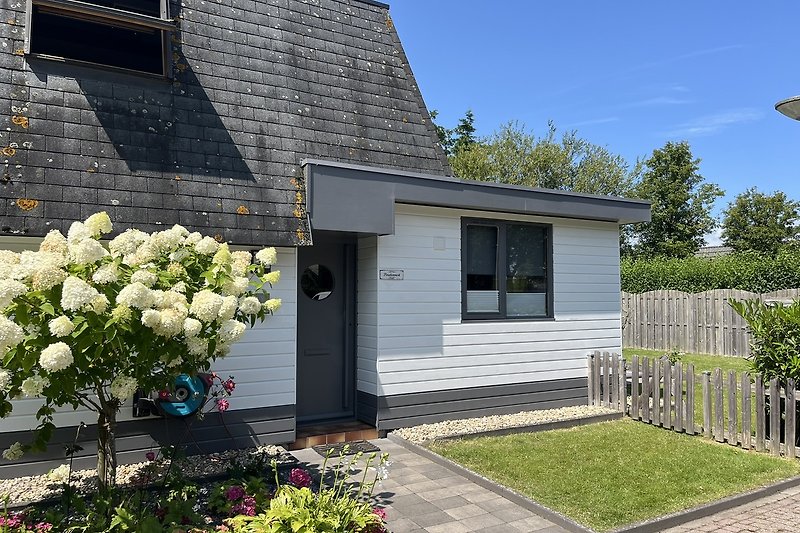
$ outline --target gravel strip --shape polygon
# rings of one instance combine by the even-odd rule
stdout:
[[[243,466],[261,461],[267,464],[274,458],[280,463],[296,462],[294,458],[283,448],[278,446],[259,446],[240,450],[233,450],[205,455],[193,455],[173,464],[172,471],[179,468],[183,476],[192,479],[211,478],[225,474],[234,461]],[[16,507],[46,500],[58,499],[62,493],[63,481],[53,479],[46,474],[37,476],[26,476],[17,478],[0,480],[0,502],[7,496],[9,506]],[[162,480],[170,467],[169,460],[157,459],[153,461],[121,465],[117,469],[117,484],[121,486],[153,485]],[[86,494],[95,492],[97,487],[96,470],[91,469],[74,471],[70,474],[70,483],[78,492]]]
[[[498,415],[447,421],[394,430],[394,432],[405,439],[417,444],[421,444],[432,440],[463,435],[467,435],[502,429],[529,426],[557,421],[578,419],[598,415],[616,413],[612,409],[590,406],[574,406],[547,410],[528,411],[505,415]]]

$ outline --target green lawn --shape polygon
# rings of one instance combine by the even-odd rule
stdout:
[[[723,372],[724,395],[724,423],[727,430],[728,418],[728,384],[727,377],[729,369],[735,371],[737,375],[737,387],[741,382],[741,372],[750,371],[749,361],[744,358],[702,354],[686,354],[681,359],[682,365],[693,364],[695,373],[697,377],[695,383],[695,422],[698,427],[702,427],[703,421],[703,409],[702,382],[699,376],[702,371],[712,371],[716,368],[721,368]],[[624,348],[623,353],[626,360],[630,361],[635,354],[640,357],[657,358],[664,355],[664,351]],[[737,424],[740,431],[742,418],[741,413],[741,396],[737,393]],[[755,433],[755,402],[754,399],[751,403],[751,431]],[[712,424],[715,419],[712,402]],[[751,390],[754,395],[755,390],[753,386]]]
[[[599,531],[604,531],[702,504],[782,479],[800,474],[800,463],[714,443],[704,439],[679,434],[629,420],[622,420],[563,430],[436,442],[429,446],[432,450],[476,472],[511,488],[579,522]]]

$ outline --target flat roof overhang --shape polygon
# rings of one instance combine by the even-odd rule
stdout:
[[[462,180],[457,178],[421,174],[374,167],[310,159],[302,160],[306,181],[306,205],[312,229],[383,235],[394,234],[394,205],[398,203],[484,211],[611,222],[622,224],[650,221],[650,203],[646,201],[493,183]]]

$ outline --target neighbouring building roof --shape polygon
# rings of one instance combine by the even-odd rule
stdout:
[[[0,234],[39,236],[54,228],[66,230],[70,222],[102,209],[110,212],[118,231],[134,225],[150,232],[177,223],[240,245],[291,245],[308,243],[305,185],[300,159],[313,158],[446,176],[451,173],[386,6],[369,0],[219,0],[171,0],[171,9],[181,28],[171,36],[174,80],[154,79],[22,56],[25,27],[25,2],[14,3],[0,22],[8,46],[0,49],[0,149],[4,149],[0,173]]]
[[[726,255],[732,253],[733,249],[727,246],[705,246],[700,248],[695,252],[695,256],[700,257],[714,257]]]

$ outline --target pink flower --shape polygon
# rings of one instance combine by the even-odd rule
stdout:
[[[223,382],[222,385],[224,389],[229,395],[233,393],[234,390],[236,385],[232,378]]]
[[[159,391],[159,399],[164,400],[168,399],[170,395],[170,393],[167,389]]]
[[[304,470],[299,468],[295,468],[290,471],[289,481],[294,485],[299,488],[303,488],[311,486],[311,476]]]
[[[386,513],[385,509],[376,507],[374,508],[373,509],[373,514],[379,517],[382,521],[386,521],[387,517],[387,513]]]
[[[218,411],[223,412],[229,409],[229,402],[225,399],[216,399],[216,404]]]
[[[154,461],[156,457],[156,455],[155,453],[151,451],[146,453],[145,456],[148,461]]]
[[[35,524],[34,528],[36,532],[44,532],[51,531],[53,527],[52,523],[46,522],[40,522],[36,524]]]
[[[250,496],[244,496],[241,502],[238,503],[231,508],[231,513],[236,514],[250,516],[255,516],[256,512],[256,501],[254,497]]]
[[[242,486],[234,485],[230,487],[225,491],[225,496],[228,501],[234,501],[238,500],[244,496],[245,496],[245,492]]]

